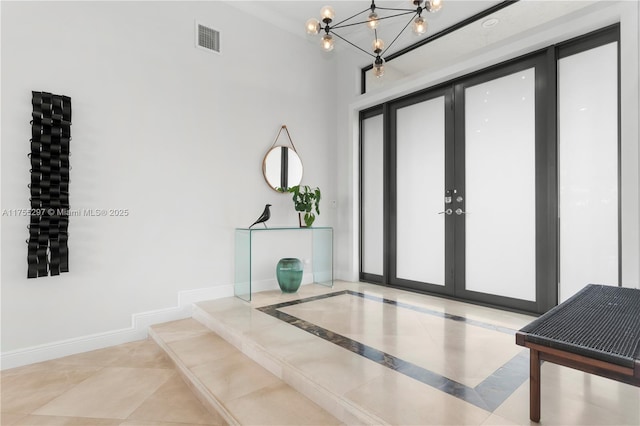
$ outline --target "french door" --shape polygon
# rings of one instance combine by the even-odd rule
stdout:
[[[534,55],[434,88],[399,99],[361,113],[362,159],[361,216],[361,279],[397,287],[442,294],[487,304],[541,313],[558,304],[559,255],[559,220],[558,175],[564,170],[558,160],[556,47],[552,47]],[[572,168],[571,154],[565,154],[567,167]],[[606,173],[617,175],[617,169]]]
[[[553,220],[546,220],[547,192],[553,191],[554,181],[548,186],[547,151],[554,152],[554,147],[547,147],[545,114],[546,100],[543,88],[546,82],[544,53],[527,60],[459,82],[453,85],[393,103],[390,107],[391,161],[391,204],[389,284],[413,289],[444,293],[464,298],[531,311],[543,311],[555,300],[547,301],[544,270],[555,270],[554,244],[549,244],[549,231],[555,229]]]

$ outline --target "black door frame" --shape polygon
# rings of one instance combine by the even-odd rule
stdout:
[[[418,282],[397,277],[397,198],[393,188],[397,188],[397,113],[399,109],[444,96],[445,106],[445,188],[453,188],[455,176],[453,167],[449,167],[454,161],[454,114],[453,91],[452,86],[448,84],[417,93],[391,102],[389,106],[389,171],[388,180],[390,185],[388,226],[389,232],[389,255],[387,281],[391,286],[448,295],[454,295],[455,266],[454,257],[454,239],[447,236],[454,236],[454,222],[445,217],[445,281],[444,286],[434,284]]]
[[[554,48],[549,48],[519,60],[491,68],[462,80],[455,85],[456,115],[456,168],[455,187],[465,196],[465,92],[467,88],[532,68],[535,70],[535,206],[536,250],[536,301],[530,301],[468,290],[465,286],[466,277],[465,270],[465,215],[451,217],[456,221],[456,268],[455,295],[466,300],[471,300],[487,304],[503,306],[522,311],[543,313],[557,304],[557,260],[557,195],[556,154],[557,150],[556,125],[556,74],[546,65],[551,61],[555,61]],[[504,207],[506,214],[510,214],[510,206],[507,200],[499,201]]]
[[[475,303],[527,312],[543,313],[558,303],[559,256],[558,240],[557,113],[557,59],[615,41],[620,45],[620,27],[618,23],[593,32],[505,62],[437,86],[419,91],[368,109],[360,113],[360,171],[364,166],[362,160],[362,122],[367,118],[380,114],[384,114],[384,221],[383,276],[367,274],[362,268],[363,238],[360,234],[360,280],[373,283],[450,297]],[[396,231],[395,227],[396,207],[394,188],[396,183],[395,116],[396,109],[444,95],[446,104],[445,161],[452,157],[465,159],[458,151],[464,152],[464,88],[532,67],[536,68],[536,149],[536,301],[532,302],[466,290],[464,284],[464,262],[458,262],[455,267],[447,260],[445,286],[433,285],[395,278]],[[445,245],[446,259],[460,259],[464,260],[464,244],[459,242],[464,236],[464,219],[455,228],[455,244],[449,238]],[[464,163],[459,163],[446,173],[445,180],[447,188],[464,188]],[[618,136],[618,171],[620,192],[620,130]],[[619,204],[619,251],[621,242],[621,210]],[[450,235],[452,220],[447,220],[446,233]],[[360,203],[362,200],[362,173],[360,179]],[[618,73],[620,73],[620,55],[618,51]],[[621,257],[619,252],[618,261],[621,271]],[[360,211],[360,226],[364,212]],[[620,103],[620,86],[617,97]],[[620,107],[618,123],[620,129]],[[459,251],[452,256],[454,250]]]
[[[361,281],[383,285],[386,281],[388,266],[388,232],[387,219],[389,215],[389,206],[388,197],[390,186],[388,179],[384,179],[383,184],[383,242],[383,275],[364,272],[364,261],[366,248],[363,232],[364,212],[362,208],[359,208],[359,225],[358,229],[359,235],[358,241],[359,247],[359,278]],[[360,173],[359,192],[359,207],[363,206],[365,195],[363,178],[364,174],[364,170],[367,166],[364,161],[364,153],[367,148],[364,142],[365,135],[364,126],[364,120],[381,115],[383,118],[383,141],[388,140],[389,134],[387,122],[388,118],[388,105],[382,104],[359,112],[359,133],[360,137],[359,146],[359,169]],[[387,176],[389,166],[388,143],[383,142],[383,176]]]

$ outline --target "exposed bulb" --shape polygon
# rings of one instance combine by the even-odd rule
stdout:
[[[307,34],[314,35],[318,34],[320,30],[320,24],[318,20],[314,18],[310,18],[306,23],[306,30]]]
[[[325,22],[330,22],[334,19],[335,13],[334,9],[330,6],[324,6],[321,10],[320,15],[321,13],[321,19]]]
[[[334,42],[333,38],[330,34],[326,34],[322,37],[321,41],[321,45],[324,51],[329,51],[333,50],[334,46]]]
[[[426,33],[427,27],[427,23],[423,17],[419,16],[414,20],[413,25],[413,29],[414,33],[418,35],[422,35]]]
[[[416,7],[420,6],[423,2],[423,0],[411,0],[412,5]]]
[[[427,10],[430,12],[435,12],[439,11],[442,7],[442,0],[427,0],[425,5]]]
[[[373,67],[373,72],[375,77],[378,78],[382,77],[384,74],[384,59],[383,59],[379,56],[377,56],[374,62]]]
[[[385,46],[383,40],[382,40],[378,38],[374,40],[372,44],[373,52],[377,54],[381,53]]]
[[[368,17],[367,27],[368,26],[371,30],[376,29],[378,26],[379,21],[378,16],[375,12],[371,12]]]

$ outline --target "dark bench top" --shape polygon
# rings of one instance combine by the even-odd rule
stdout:
[[[640,290],[629,288],[590,284],[569,299],[555,307],[520,330],[525,336],[526,341],[627,367],[634,368],[634,362],[640,359]]]

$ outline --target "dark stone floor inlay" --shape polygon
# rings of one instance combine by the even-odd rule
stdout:
[[[529,375],[528,356],[528,351],[524,350],[499,368],[473,388],[390,354],[301,319],[281,311],[282,308],[343,295],[349,295],[394,306],[403,309],[407,309],[453,321],[459,321],[471,326],[475,326],[503,333],[514,335],[515,330],[433,310],[422,307],[349,290],[337,292],[256,308],[263,312],[384,366],[488,411],[492,412],[497,408],[519,387],[526,381]]]

